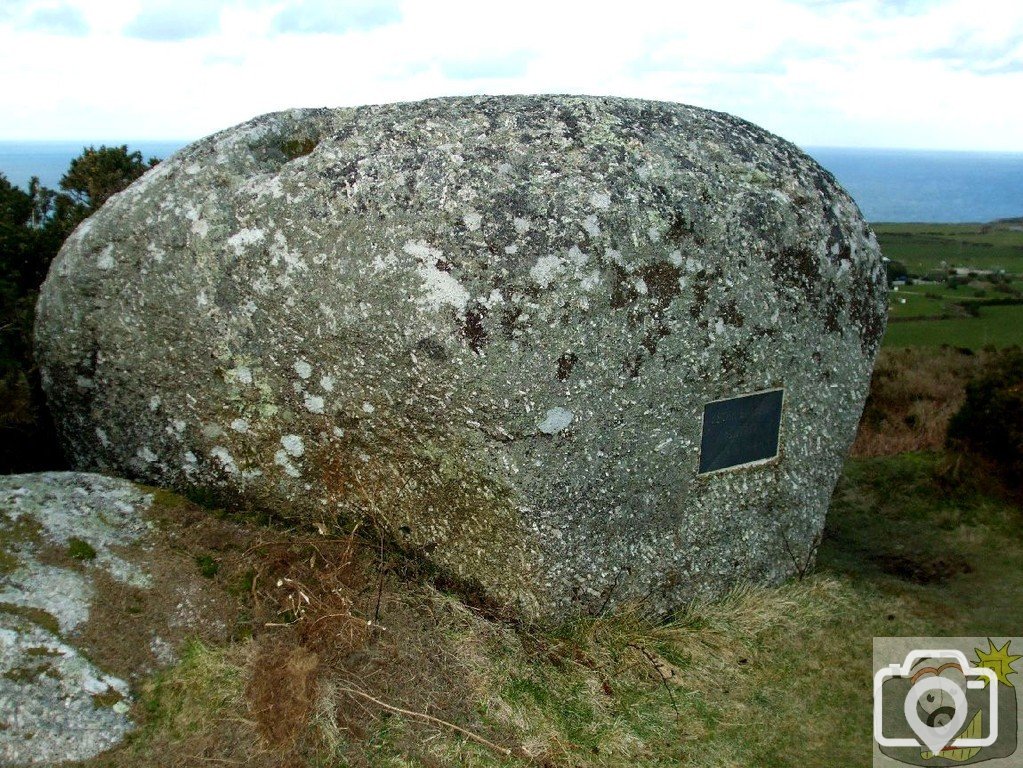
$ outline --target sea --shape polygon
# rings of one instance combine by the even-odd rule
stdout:
[[[1007,218],[1023,217],[1023,153],[1003,153],[819,147],[806,147],[806,151],[835,176],[857,202],[866,219],[873,222],[913,222],[946,223],[984,222]],[[0,170],[10,182],[27,189],[30,177],[37,175],[43,185],[56,189],[71,160],[81,154],[86,144],[82,142],[22,142],[0,141]],[[165,158],[187,144],[187,140],[173,141],[125,141],[105,142],[107,146],[128,145],[130,151],[139,150],[145,158]]]

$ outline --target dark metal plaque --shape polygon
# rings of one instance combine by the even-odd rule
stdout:
[[[732,467],[768,460],[777,456],[783,397],[783,389],[778,389],[707,403],[704,408],[699,473],[703,474]]]

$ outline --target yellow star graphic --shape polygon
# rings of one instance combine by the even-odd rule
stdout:
[[[1012,662],[1021,659],[1023,655],[1011,655],[1008,650],[1011,641],[1007,641],[1001,648],[997,648],[989,637],[989,649],[985,651],[975,647],[975,650],[979,666],[985,667],[994,671],[999,682],[1010,687],[1014,687],[1012,682],[1008,680],[1009,675],[1016,674],[1017,670],[1013,669]]]

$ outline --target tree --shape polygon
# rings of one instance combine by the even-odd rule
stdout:
[[[65,239],[81,221],[96,210],[112,195],[122,190],[159,161],[153,158],[144,163],[140,152],[131,152],[126,145],[119,147],[84,148],[83,153],[72,161],[60,184],[62,193],[47,189],[34,176],[27,192],[13,185],[0,173],[0,473],[56,469],[64,466],[41,390],[38,371],[33,360],[31,340],[36,297],[49,266]]]
[[[155,157],[144,162],[140,151],[129,152],[127,145],[112,147],[101,146],[98,150],[91,146],[83,149],[83,153],[72,161],[68,171],[60,180],[60,187],[68,193],[75,204],[83,207],[88,215],[95,211],[112,195],[122,190],[159,162]]]
[[[31,224],[39,197],[13,185],[0,173],[0,404],[0,471],[7,472],[31,469],[36,446],[43,446],[46,452],[53,454],[56,449],[40,399],[33,391],[34,368],[31,351],[31,333],[36,291],[53,253],[48,250],[43,230]],[[56,461],[49,464],[60,464],[58,452]]]
[[[59,246],[59,242],[52,243],[45,230],[45,224],[37,226],[34,222],[37,216],[45,217],[53,193],[38,186],[38,179],[34,178],[28,194],[12,184],[0,173],[0,281],[6,284],[8,290],[30,291],[37,287],[45,275],[49,263]]]
[[[908,271],[903,263],[895,260],[886,260],[885,265],[887,276],[887,280],[890,286],[896,280],[906,280],[908,277]]]

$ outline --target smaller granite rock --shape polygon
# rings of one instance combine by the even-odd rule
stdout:
[[[5,727],[0,734],[0,762],[4,765],[44,764],[88,758],[117,744],[134,726],[127,713],[131,699],[127,682],[100,670],[71,645],[62,642],[54,632],[17,615],[4,614],[0,635],[0,713]]]
[[[127,481],[86,473],[44,473],[0,477],[0,765],[50,765],[86,759],[117,745],[135,726],[129,714],[133,703],[132,682],[175,660],[175,649],[185,637],[198,635],[217,640],[226,635],[230,609],[211,583],[189,568],[189,554],[167,546],[166,535],[153,520],[155,495]]]

